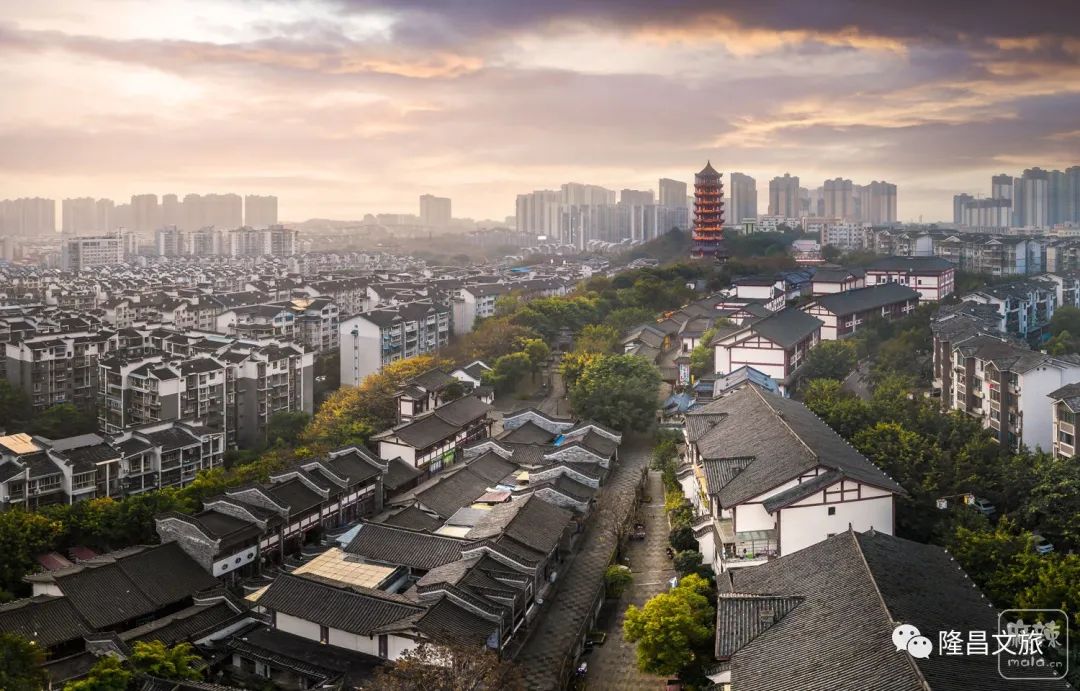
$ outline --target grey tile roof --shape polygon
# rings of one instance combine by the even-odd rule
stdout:
[[[736,650],[731,659],[732,687],[750,691],[786,691],[797,678],[799,691],[833,691],[837,689],[871,689],[885,691],[1009,691],[1015,689],[1066,689],[1064,682],[1004,680],[998,673],[994,655],[933,656],[923,661],[897,652],[890,637],[897,623],[909,623],[934,640],[938,631],[986,630],[991,645],[998,629],[996,612],[945,550],[872,531],[860,534],[847,532],[762,565],[730,571],[730,590],[737,594],[779,596],[803,599],[787,614]],[[717,643],[738,643],[750,626],[745,618],[724,624],[725,630],[718,633]]]
[[[418,630],[433,640],[443,644],[451,644],[475,646],[482,646],[498,627],[496,623],[483,618],[464,608],[455,604],[448,597],[443,597],[426,611],[414,624]]]
[[[833,314],[844,315],[878,309],[888,305],[909,301],[918,301],[919,293],[915,290],[897,283],[887,283],[822,296],[815,298],[812,304],[820,305]]]
[[[504,432],[498,437],[502,441],[533,444],[546,444],[551,442],[556,437],[552,433],[536,424],[530,420],[519,426],[513,429]]]
[[[573,520],[573,513],[532,495],[528,497],[497,505],[466,534],[466,538],[472,540],[489,539],[500,535],[504,535],[544,555],[550,553],[558,544],[564,532]]]
[[[494,483],[466,467],[438,476],[435,482],[417,492],[416,499],[426,507],[437,513],[445,519],[464,506],[470,504],[487,491]]]
[[[78,639],[92,631],[68,598],[44,595],[0,605],[0,632],[17,634],[36,642],[40,646],[47,648],[64,642]]]
[[[812,479],[800,483],[784,491],[770,497],[763,502],[763,507],[770,513],[790,505],[808,497],[830,486],[843,479],[843,473],[838,470],[830,470]]]
[[[306,576],[283,574],[276,578],[259,600],[260,606],[322,625],[361,635],[368,635],[378,628],[421,612],[423,608],[401,596],[358,586],[340,587]]]
[[[1072,383],[1064,386],[1048,394],[1049,398],[1056,401],[1063,401],[1072,412],[1076,412],[1080,411],[1080,383]]]
[[[898,493],[903,493],[903,489],[851,446],[801,403],[762,391],[754,386],[748,386],[705,407],[714,409],[721,408],[729,414],[696,442],[703,459],[753,459],[745,468],[720,487],[710,486],[709,491],[717,496],[722,506],[731,507],[820,466],[840,470],[846,477]]]
[[[387,471],[383,479],[384,486],[391,490],[396,490],[420,476],[422,472],[408,464],[399,457],[388,461],[387,466]]]
[[[433,516],[413,504],[387,517],[382,523],[384,525],[418,531],[431,531],[439,527],[443,521],[440,517]]]
[[[791,348],[811,335],[820,328],[823,322],[797,308],[789,307],[753,323],[750,327],[754,332],[784,348]]]
[[[469,543],[465,540],[422,533],[382,524],[364,523],[353,539],[343,551],[361,556],[368,560],[387,564],[400,565],[422,570],[428,570],[461,558],[461,549]]]
[[[803,601],[802,597],[777,595],[755,595],[736,593],[720,593],[717,600],[717,637],[715,645],[715,656],[719,659],[727,659],[781,619]]]

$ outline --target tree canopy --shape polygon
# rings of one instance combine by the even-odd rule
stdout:
[[[38,691],[47,685],[47,675],[41,666],[46,659],[42,648],[21,636],[9,633],[0,633],[0,688],[9,691]]]
[[[660,375],[655,366],[641,358],[630,355],[600,355],[587,363],[570,390],[570,402],[576,414],[583,418],[591,419],[620,430],[646,429],[653,423],[659,403],[658,398]]]
[[[678,674],[696,661],[710,658],[710,650],[715,628],[715,611],[705,594],[713,588],[700,575],[690,574],[682,579],[677,587],[653,597],[640,609],[633,605],[627,609],[623,628],[625,640],[636,644],[637,667],[644,672],[660,675]]]

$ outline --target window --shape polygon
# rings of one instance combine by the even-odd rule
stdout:
[[[378,644],[379,646],[379,657],[384,659],[388,658],[388,636],[384,634],[379,636]]]
[[[328,644],[329,635],[329,631],[328,626],[324,625],[320,625],[320,642],[323,644]]]
[[[835,506],[832,506],[828,507],[828,515],[833,517],[836,513],[836,508]]]

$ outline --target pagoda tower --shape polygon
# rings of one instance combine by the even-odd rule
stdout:
[[[692,237],[692,257],[714,257],[722,260],[726,256],[723,240],[724,210],[722,176],[708,163],[695,177],[694,202],[694,215]]]

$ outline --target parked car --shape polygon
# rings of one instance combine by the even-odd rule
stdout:
[[[996,507],[987,500],[983,498],[975,498],[971,505],[975,509],[986,516],[989,517],[996,513]]]
[[[1036,552],[1042,555],[1048,554],[1054,551],[1054,546],[1041,535],[1035,532],[1033,539],[1033,546]]]

